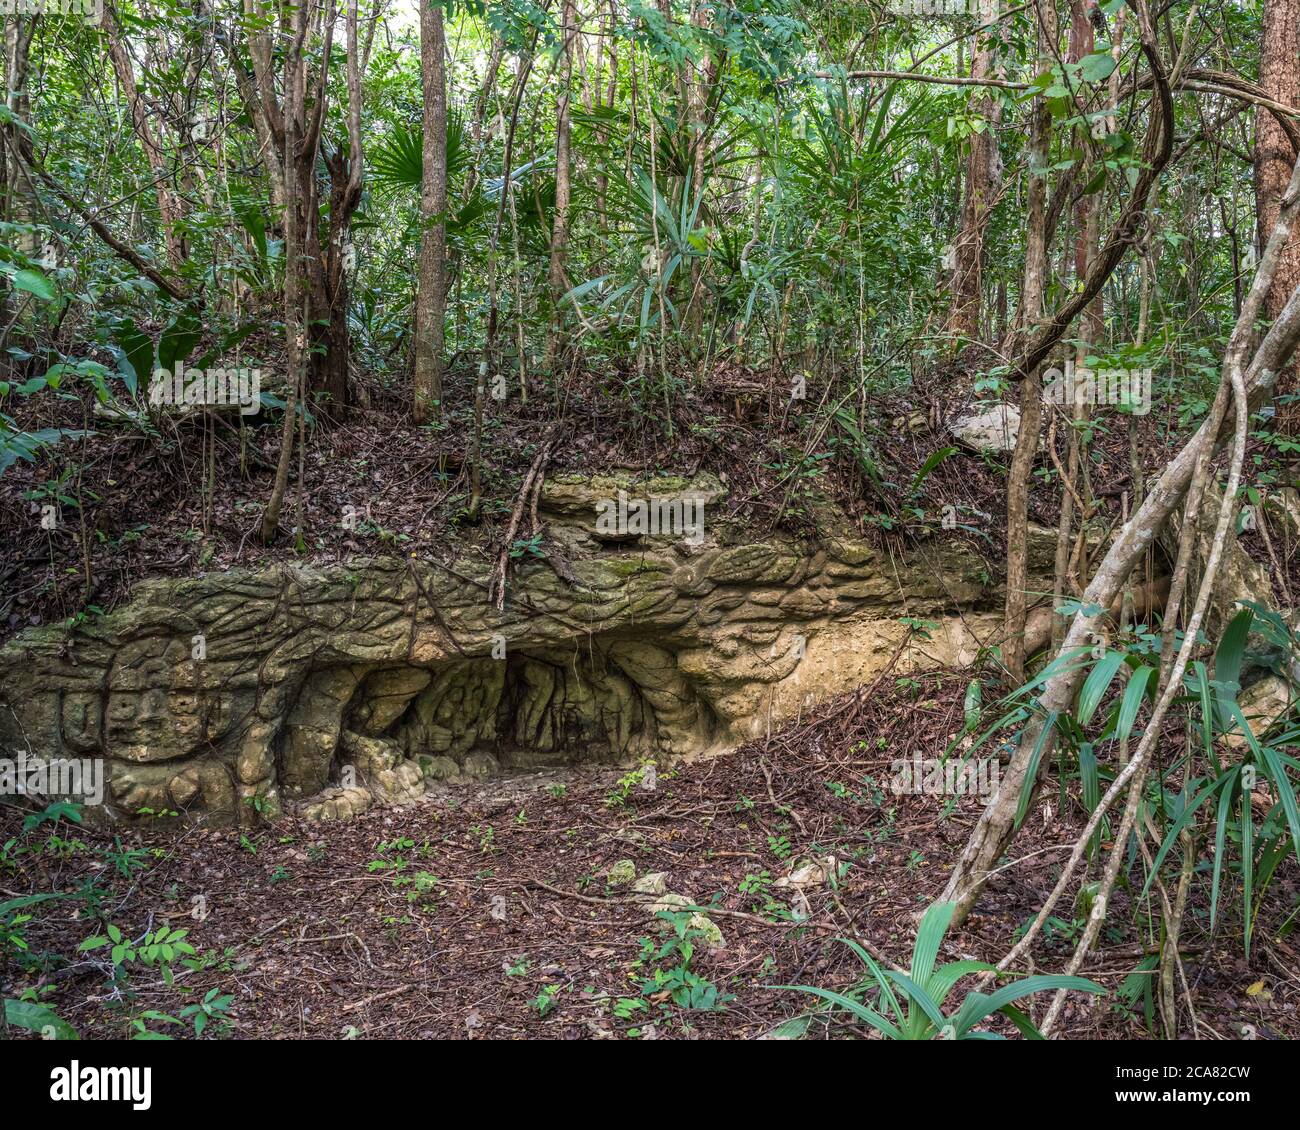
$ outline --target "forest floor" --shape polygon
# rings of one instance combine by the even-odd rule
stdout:
[[[54,890],[70,897],[43,903],[26,929],[38,974],[3,973],[10,989],[41,986],[47,1003],[86,1037],[120,1035],[146,1009],[171,1015],[210,989],[230,994],[234,1037],[756,1037],[805,1012],[813,999],[777,986],[799,984],[846,990],[861,978],[861,963],[838,938],[853,937],[888,966],[907,966],[919,913],[938,896],[983,802],[967,796],[947,814],[939,797],[891,793],[892,761],[913,754],[938,757],[961,726],[969,671],[890,676],[736,752],[663,771],[652,791],[624,781],[622,771],[573,769],[437,789],[410,806],[372,811],[346,823],[305,824],[292,815],[254,831],[132,827],[115,837],[90,828],[20,834],[14,809],[0,810],[0,897]],[[338,562],[389,553],[492,558],[521,477],[544,430],[558,415],[567,431],[553,471],[710,471],[726,478],[729,513],[754,529],[817,535],[803,489],[835,500],[868,536],[899,545],[933,536],[944,504],[984,516],[961,531],[1000,571],[1006,471],[998,461],[959,451],[920,472],[950,442],[938,378],[855,407],[868,421],[877,482],[842,434],[820,431],[816,380],[804,401],[789,402],[786,376],[717,369],[704,383],[678,388],[670,427],[629,414],[621,386],[635,375],[574,376],[563,406],[543,398],[494,404],[484,441],[484,515],[467,523],[470,382],[464,370],[449,379],[447,422],[419,429],[377,388],[344,424],[314,430],[303,467],[301,548],[288,535],[263,548],[255,534],[281,432],[265,418],[243,431],[197,418],[148,427],[99,421],[94,444],[71,442],[0,477],[0,637],[123,601],[136,580],[284,561]],[[1212,930],[1200,880],[1184,927],[1184,961],[1201,1037],[1239,1039],[1245,1024],[1264,1038],[1300,1036],[1300,961],[1287,918],[1298,892],[1289,860],[1260,898],[1251,959],[1241,953],[1241,898],[1224,895]],[[999,960],[1040,906],[1085,818],[1075,780],[1050,779],[974,915],[945,941],[943,957]],[[1112,991],[1104,1004],[1073,995],[1059,1029],[1072,1038],[1145,1037],[1151,973],[1137,970],[1159,939],[1134,932],[1136,889],[1120,886],[1100,951],[1082,971]],[[688,968],[728,998],[720,1010],[683,1010],[641,984],[677,961],[657,958],[666,924],[620,879],[628,860],[639,878],[661,873],[666,889],[704,907],[723,944],[697,946]],[[75,954],[96,923],[77,914],[89,898],[131,937],[164,923],[188,930],[201,959],[170,987],[150,968],[114,987],[103,950]],[[1127,434],[1120,428],[1095,435],[1091,471],[1100,525],[1117,522],[1129,471]],[[1038,972],[1064,968],[1083,916],[1064,903],[1034,953]],[[1167,431],[1151,416],[1140,421],[1145,471],[1162,465]],[[804,864],[833,858],[835,881],[779,887]],[[1054,525],[1057,492],[1046,482],[1031,493],[1031,519]],[[75,429],[89,416],[87,401],[69,394],[54,422]],[[62,499],[64,523],[45,532],[32,515],[50,498]],[[338,516],[349,503],[370,516],[363,528],[343,532]],[[1278,548],[1300,592],[1300,546]],[[821,1012],[809,1035],[841,1034],[844,1026]],[[285,525],[297,521],[298,486],[291,482]],[[1172,726],[1162,739],[1172,759],[1183,738]]]
[[[406,807],[376,810],[344,823],[306,824],[291,816],[258,830],[125,830],[115,851],[145,864],[115,869],[74,842],[113,842],[87,827],[43,843],[48,825],[0,857],[0,893],[67,892],[70,900],[43,904],[27,931],[31,954],[73,955],[10,983],[9,990],[45,984],[48,1004],[86,1038],[119,1036],[147,1008],[171,1015],[209,990],[232,994],[228,1034],[236,1038],[754,1038],[807,1011],[814,999],[777,987],[794,983],[849,990],[864,970],[840,938],[854,937],[885,965],[907,968],[918,915],[939,893],[982,803],[967,796],[945,817],[942,798],[891,792],[894,758],[938,755],[961,727],[969,671],[937,670],[923,674],[891,675],[731,754],[678,765],[647,789],[608,769],[549,772],[439,790]],[[1236,878],[1226,879],[1218,929],[1211,930],[1199,880],[1185,926],[1183,958],[1202,1039],[1300,1037],[1300,953],[1286,917],[1299,892],[1289,862],[1260,900],[1253,953],[1243,957]],[[1013,845],[1013,861],[992,880],[975,913],[946,939],[940,960],[999,959],[1040,906],[1084,820],[1075,780],[1062,789],[1052,774]],[[1159,940],[1134,931],[1136,889],[1120,884],[1102,944],[1082,971],[1110,990],[1105,1002],[1073,994],[1059,1029],[1067,1038],[1146,1038],[1148,973],[1134,971]],[[714,948],[699,937],[688,968],[729,998],[715,1010],[682,1010],[644,982],[679,959],[653,960],[665,926],[618,875],[629,860],[637,876],[663,872],[667,889],[696,902],[722,934]],[[76,946],[99,925],[76,916],[89,884],[105,917],[133,938],[164,923],[188,930],[201,959],[168,987],[153,969],[135,969],[128,988],[112,986],[103,949],[76,956]],[[1037,972],[1060,971],[1083,922],[1065,901],[1034,952]],[[835,856],[837,880],[793,888],[776,885],[804,862]],[[848,1034],[843,1017],[820,1012],[807,1028],[810,1037]],[[0,843],[17,831],[11,808],[0,817]],[[1162,740],[1171,755],[1183,739],[1172,725]]]

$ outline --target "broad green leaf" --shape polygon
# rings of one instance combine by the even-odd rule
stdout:
[[[1089,675],[1080,693],[1077,714],[1077,720],[1081,726],[1087,726],[1101,702],[1124,659],[1124,653],[1117,650],[1107,650],[1096,663]]]
[[[951,921],[956,905],[950,902],[936,902],[928,907],[919,926],[914,946],[911,968],[911,978],[921,986],[928,985],[943,938]]]
[[[36,1032],[55,1040],[79,1040],[79,1035],[73,1027],[47,1007],[35,1002],[4,999],[5,1018],[8,1024],[30,1031]]]
[[[1121,704],[1116,729],[1116,737],[1122,741],[1129,738],[1148,685],[1152,677],[1156,673],[1154,668],[1143,665],[1133,671],[1125,690]]]
[[[57,295],[57,290],[52,281],[48,279],[40,272],[33,269],[24,269],[16,272],[12,277],[12,283],[15,289],[30,293],[43,300],[52,301]]]

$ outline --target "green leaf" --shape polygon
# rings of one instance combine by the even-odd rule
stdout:
[[[24,269],[16,272],[12,277],[12,283],[15,289],[30,293],[39,298],[48,301],[53,300],[57,295],[57,290],[54,284],[40,272],[33,269]]]
[[[1058,716],[1057,712],[1050,712],[1045,718],[1031,754],[1019,798],[1015,822],[1017,829],[1023,821],[1029,805],[1043,752],[1057,722]]]
[[[1234,767],[1229,774],[1229,782],[1220,791],[1216,823],[1215,846],[1210,909],[1210,921],[1212,928],[1217,920],[1217,908],[1225,850],[1226,825],[1234,792],[1233,780],[1240,772],[1239,767]],[[1247,796],[1245,802],[1250,803]]]
[[[920,924],[914,946],[911,968],[911,979],[924,987],[930,980],[941,943],[954,913],[955,904],[951,902],[937,902],[928,907]]]
[[[1140,705],[1145,695],[1148,684],[1155,673],[1155,669],[1145,665],[1136,669],[1132,674],[1126,687],[1121,704],[1116,729],[1116,737],[1122,741],[1130,737]]]
[[[976,972],[989,972],[996,971],[996,966],[986,962],[968,960],[950,963],[937,970],[932,976],[927,986],[936,1003],[942,1005],[948,994],[956,983],[961,978]]]
[[[1260,751],[1270,778],[1276,790],[1285,813],[1292,841],[1299,859],[1300,857],[1300,810],[1292,783],[1286,775],[1284,766],[1279,759],[1275,750],[1265,745]]]
[[[133,319],[124,318],[112,327],[109,349],[114,355],[117,368],[132,395],[136,395],[140,387],[148,385],[154,368],[155,350],[152,338],[137,327]]]
[[[964,720],[964,727],[967,732],[974,731],[979,724],[982,712],[982,685],[979,679],[975,677],[968,685],[963,704]]]
[[[852,998],[836,992],[812,986],[780,985],[771,988],[800,992],[817,997],[849,1012],[856,1018],[877,1030],[890,1039],[901,1040],[902,1034],[899,1029],[873,1010]]]
[[[0,903],[0,917],[5,917],[18,910],[22,909],[48,901],[68,897],[60,892],[43,892],[35,894],[17,897]]]
[[[904,1018],[904,1011],[897,999],[887,977],[874,960],[859,943],[850,939],[839,938],[841,942],[850,948],[867,967],[871,975],[881,990],[882,997],[890,1008],[894,1018],[898,1023],[902,1023]]]
[[[40,1033],[56,1040],[78,1040],[79,1036],[76,1030],[68,1023],[48,1008],[35,1002],[6,999],[4,1003],[5,1019],[9,1025]]]
[[[1214,680],[1222,685],[1239,684],[1241,667],[1246,643],[1254,617],[1254,611],[1249,608],[1245,608],[1236,614],[1224,632],[1215,656],[1214,667]]]
[[[184,313],[172,318],[162,332],[157,351],[157,368],[171,373],[177,362],[184,362],[202,337],[202,327],[192,315]]]
[[[943,1029],[949,1022],[937,1004],[926,990],[913,979],[900,971],[889,970],[886,975],[903,989],[910,1003],[920,1010],[936,1029]],[[909,1027],[911,1038],[919,1038],[925,1030],[924,1026],[917,1023],[917,1019],[909,1010]]]
[[[1100,50],[1085,56],[1080,62],[1080,75],[1084,82],[1094,83],[1102,81],[1109,77],[1116,67],[1116,62],[1108,50]]]
[[[1033,1024],[1029,1017],[1012,1005],[1006,1005],[1000,1011],[1010,1019],[1015,1026],[1027,1040],[1044,1040],[1043,1035]]]
[[[1023,998],[1040,992],[1067,989],[1104,995],[1105,988],[1086,978],[1064,975],[1037,975],[1026,977],[999,988],[990,994],[970,993],[952,1022],[959,1036],[988,1016]]]
[[[1104,696],[1124,659],[1124,653],[1116,650],[1107,650],[1097,662],[1085,682],[1080,694],[1077,715],[1079,726],[1087,726]]]
[[[930,454],[920,468],[912,481],[911,489],[914,494],[927,477],[941,464],[948,458],[957,453],[958,448],[950,446],[938,449]]]
[[[1248,796],[1243,798],[1242,811],[1241,841],[1244,913],[1243,917],[1244,929],[1244,955],[1249,960],[1254,923],[1253,904],[1254,856],[1254,825],[1251,805]]]
[[[1179,833],[1188,824],[1204,802],[1226,784],[1230,787],[1231,776],[1238,770],[1234,769],[1227,774],[1216,779],[1195,796],[1170,827],[1152,863],[1149,876],[1142,890],[1141,898],[1145,898],[1163,860],[1175,841]],[[1189,788],[1199,783],[1200,779],[1189,783]]]
[[[1187,680],[1199,696],[1201,708],[1201,733],[1202,747],[1207,757],[1211,759],[1216,771],[1221,767],[1214,744],[1214,724],[1215,718],[1212,693],[1207,668],[1203,661],[1198,660],[1194,662],[1193,674]]]

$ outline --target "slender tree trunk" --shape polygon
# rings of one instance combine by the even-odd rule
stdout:
[[[498,36],[494,36],[482,83],[475,102],[475,109],[470,129],[471,151],[472,155],[465,179],[462,200],[468,203],[479,180],[484,147],[484,129],[493,95],[504,50],[503,40]]]
[[[172,174],[151,123],[151,116],[140,95],[135,80],[134,67],[121,30],[111,9],[105,9],[104,23],[110,59],[129,110],[134,131],[139,140],[154,180],[154,190],[158,205],[163,236],[169,259],[173,267],[181,266],[189,253],[182,230],[183,210],[181,199],[173,190]]]
[[[692,214],[700,215],[710,157],[713,110],[711,95],[718,81],[723,61],[716,52],[710,52],[703,66],[698,68],[690,84],[690,134],[691,172],[689,188]],[[705,304],[700,298],[705,262],[705,256],[694,256],[691,262],[684,331],[687,340],[694,348],[704,325]],[[701,29],[707,28],[712,13],[696,0],[691,7],[691,24]]]
[[[1097,253],[1099,242],[1098,193],[1081,195],[1077,208],[1076,278],[1080,280],[1086,278]],[[1072,0],[1069,56],[1070,62],[1077,62],[1094,52],[1095,36],[1088,12],[1096,9],[1096,0]],[[1103,327],[1103,295],[1099,292],[1081,315],[1080,326],[1081,349],[1077,362],[1082,364],[1087,345],[1094,344],[1100,340]],[[1076,143],[1081,148],[1085,147],[1087,130],[1081,126],[1076,126]]]
[[[984,93],[977,103],[978,112],[987,125],[970,138],[965,177],[965,188],[959,233],[956,241],[951,303],[947,323],[947,332],[962,339],[978,340],[980,336],[980,310],[983,280],[984,238],[994,193],[994,166],[997,142],[993,130],[995,116],[992,99]],[[992,34],[986,32],[977,36],[972,59],[971,78],[978,80],[988,79],[992,74],[993,46]],[[999,0],[980,0],[980,23],[989,24],[997,18]]]
[[[441,419],[445,307],[447,267],[446,214],[448,204],[447,181],[447,109],[444,24],[441,8],[429,3],[421,3],[421,60],[423,95],[423,172],[421,196],[422,238],[415,318],[414,398],[413,417],[417,423]]]
[[[283,87],[283,106],[275,81],[272,13],[260,0],[245,0],[245,10],[253,20],[246,45],[253,72],[249,76],[236,52],[228,51],[236,68],[241,96],[249,101],[251,113],[267,167],[279,173],[270,177],[272,201],[281,196],[287,234],[290,213],[295,211],[300,246],[307,341],[302,358],[310,379],[301,390],[322,392],[333,411],[341,410],[348,402],[349,335],[347,325],[347,291],[343,260],[350,220],[360,198],[361,155],[359,121],[361,63],[349,47],[346,80],[349,92],[347,156],[322,144],[329,98],[329,74],[337,12],[335,0],[301,0],[306,12],[305,26],[292,8],[280,33],[290,26],[296,43],[300,27],[304,45],[309,34],[313,36],[311,59],[318,61],[309,75],[305,57],[302,63],[302,101],[292,106],[287,85]],[[317,204],[320,194],[318,168],[322,160],[330,175],[330,212],[323,241]],[[293,162],[295,192],[284,170]],[[291,129],[296,138],[293,146],[288,142]],[[297,122],[288,121],[292,113],[298,114]],[[356,23],[349,10],[349,27]]]
[[[1270,98],[1292,107],[1300,103],[1300,0],[1266,0],[1263,13],[1259,84]],[[1254,170],[1257,207],[1258,246],[1262,246],[1275,224],[1296,155],[1283,129],[1270,112],[1261,108],[1256,113],[1256,140]],[[1275,318],[1300,280],[1300,235],[1295,235],[1285,249],[1264,307],[1268,318]],[[1300,402],[1278,406],[1279,421],[1290,433],[1300,432]],[[1279,379],[1279,393],[1300,393],[1300,367],[1293,365]]]
[[[510,202],[515,140],[521,103],[534,60],[538,32],[534,29],[526,53],[520,59],[510,102],[510,115],[506,124],[502,170],[502,187],[488,250],[487,281],[489,307],[475,389],[474,422],[469,449],[471,493],[467,514],[471,520],[478,520],[481,501],[481,460],[483,420],[487,378],[495,359],[495,343],[499,325],[498,274],[498,252],[505,213]]]
[[[617,28],[617,12],[615,0],[610,0],[604,46],[609,68],[608,84],[604,98],[603,105],[612,109],[616,102],[618,82],[618,59],[616,38]],[[605,171],[606,166],[603,161],[599,164],[596,179],[596,195],[599,233],[605,236],[609,227],[607,212],[608,177]],[[602,125],[596,134],[602,153],[609,142],[609,128]]]
[[[1017,684],[1023,681],[1025,656],[1024,643],[1028,598],[1028,502],[1030,478],[1041,435],[1042,417],[1042,371],[1037,368],[1020,383],[1020,427],[1008,477],[1007,526],[1007,568],[1003,660],[1011,679]],[[1047,183],[1052,119],[1045,98],[1037,98],[1032,109],[1025,271],[1021,313],[1027,331],[1031,331],[1042,315],[1049,260],[1047,244]],[[1040,72],[1052,67],[1057,37],[1055,0],[1038,4],[1038,55]]]
[[[347,150],[331,149],[323,158],[330,175],[330,203],[326,242],[313,263],[314,295],[322,313],[317,315],[316,340],[311,362],[311,389],[324,395],[329,413],[338,417],[349,405],[349,367],[351,344],[348,316],[349,296],[348,273],[352,218],[361,200],[364,161],[361,134],[361,68],[357,0],[348,0],[346,23],[348,39],[345,64],[347,95]]]
[[[1068,588],[1072,595],[1077,595],[1087,580],[1076,575],[1071,550],[1076,505],[1078,506],[1079,538],[1084,540],[1088,517],[1089,493],[1086,486],[1088,461],[1083,424],[1089,415],[1082,388],[1076,388],[1068,409],[1067,450],[1064,479],[1061,485],[1061,500],[1054,567],[1053,604],[1058,607]],[[1074,274],[1077,286],[1087,278],[1096,255],[1099,236],[1095,194],[1085,194],[1079,197],[1075,210]],[[1072,0],[1068,60],[1076,64],[1093,50],[1094,34],[1085,9],[1090,0]],[[1078,344],[1074,361],[1077,370],[1085,365],[1091,344],[1099,335],[1101,291],[1081,312]],[[1074,145],[1081,150],[1086,145],[1084,129],[1076,125],[1074,132]],[[1059,640],[1063,623],[1058,618],[1052,622],[1054,643]]]
[[[285,53],[283,78],[284,100],[284,182],[288,204],[285,211],[284,271],[284,310],[287,358],[290,379],[275,480],[262,518],[261,537],[264,544],[270,544],[277,532],[291,464],[296,417],[306,375],[307,320],[303,281],[303,261],[306,242],[303,237],[303,222],[314,220],[314,178],[309,173],[304,183],[300,183],[299,132],[305,117],[306,85],[306,65],[304,50],[311,13],[309,4],[303,4],[293,11],[293,39]],[[305,197],[303,209],[298,206],[300,193]]]
[[[11,117],[11,121],[0,126],[0,184],[4,190],[3,209],[0,218],[18,224],[30,224],[33,218],[30,185],[27,172],[17,158],[21,132],[13,120],[28,122],[30,109],[27,87],[31,41],[36,27],[36,18],[13,15],[4,21],[4,40],[5,104]],[[34,239],[27,235],[19,241],[20,249],[29,255],[37,250]]]
[[[553,373],[556,367],[562,324],[560,302],[566,290],[564,263],[568,240],[569,208],[571,195],[570,142],[570,110],[574,40],[578,33],[575,0],[564,0],[562,11],[562,33],[564,38],[556,121],[556,200],[551,233],[548,284],[551,307],[551,322],[546,345],[543,367],[547,373]]]

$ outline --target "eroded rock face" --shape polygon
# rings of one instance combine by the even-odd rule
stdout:
[[[250,822],[291,802],[305,803],[311,816],[338,817],[417,796],[430,780],[489,775],[503,769],[592,761],[619,764],[720,751],[740,743],[818,700],[863,683],[888,661],[909,631],[900,616],[934,620],[929,639],[913,639],[902,663],[969,660],[998,622],[999,594],[985,585],[982,561],[960,541],[932,547],[914,561],[894,560],[847,533],[811,547],[780,539],[729,542],[735,531],[710,526],[702,545],[669,534],[608,544],[593,536],[594,500],[610,497],[619,481],[561,478],[547,483],[541,504],[552,547],[547,559],[521,562],[502,613],[487,602],[488,563],[376,559],[330,568],[270,568],[140,584],[129,604],[70,636],[60,628],[32,629],[0,650],[0,747],[45,756],[106,757],[110,815],[129,817],[148,807],[223,822]],[[664,480],[638,487],[644,495],[693,489],[715,506],[725,493],[717,481]]]
[[[991,406],[974,405],[968,413],[955,417],[948,425],[950,434],[963,445],[980,454],[1006,455],[1014,451],[1020,424],[1020,409],[1013,404],[996,404]]]

